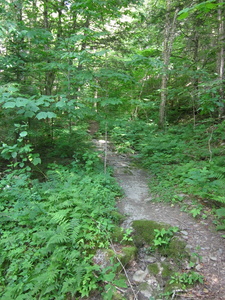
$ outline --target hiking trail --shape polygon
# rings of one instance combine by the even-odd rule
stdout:
[[[127,217],[122,226],[126,228],[130,228],[134,220],[151,220],[168,224],[179,227],[183,239],[187,243],[187,247],[190,251],[198,254],[202,258],[196,267],[198,272],[204,276],[204,284],[200,284],[191,288],[191,292],[179,296],[175,299],[207,299],[214,300],[225,299],[225,242],[220,233],[215,230],[215,227],[210,220],[196,219],[186,213],[181,211],[178,205],[172,206],[166,203],[152,201],[151,193],[149,190],[148,183],[151,177],[147,172],[135,166],[134,166],[131,155],[119,154],[113,151],[109,143],[107,143],[107,164],[114,168],[114,176],[124,191],[124,197],[118,201],[117,205],[120,213]],[[143,282],[148,283],[149,285],[153,284],[146,273],[145,266],[139,259],[128,272],[131,282],[134,281],[135,274],[142,274]],[[136,296],[138,300],[150,299],[151,295],[151,288],[147,289],[149,291],[138,292]],[[106,144],[104,140],[100,141],[95,140],[94,142],[99,151],[104,151]],[[130,294],[129,299],[135,299]]]

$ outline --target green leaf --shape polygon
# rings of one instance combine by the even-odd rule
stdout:
[[[12,152],[11,155],[14,159],[17,157],[17,152]]]
[[[47,119],[47,113],[45,112],[41,112],[37,114],[36,117],[38,120],[45,119]]]
[[[211,9],[213,9],[217,7],[218,5],[215,3],[206,3],[206,8]]]
[[[104,274],[103,278],[104,278],[105,281],[110,282],[115,278],[115,273],[107,273],[109,274]]]
[[[41,158],[37,157],[32,160],[32,164],[35,166],[39,164],[41,164]]]
[[[177,19],[180,20],[182,20],[188,17],[189,16],[189,12],[185,12],[181,14],[180,14]]]
[[[20,97],[16,99],[15,105],[18,107],[25,107],[29,102],[29,100],[25,98]]]
[[[31,111],[27,111],[24,113],[24,117],[28,118],[32,118],[35,114],[35,113]]]
[[[24,137],[28,135],[27,131],[24,131],[20,133],[20,137]]]
[[[47,117],[50,118],[56,118],[57,116],[55,113],[51,112],[47,112]]]
[[[3,108],[15,108],[16,104],[15,102],[6,102],[3,106]]]
[[[38,120],[50,118],[55,118],[56,116],[56,114],[52,112],[39,112],[36,116],[36,117]]]
[[[124,279],[119,279],[121,280],[114,280],[113,283],[117,286],[121,288],[127,288],[127,285]]]

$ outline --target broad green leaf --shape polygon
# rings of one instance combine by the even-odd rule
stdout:
[[[17,98],[15,104],[17,107],[25,107],[29,102],[29,100],[25,98]]]
[[[121,279],[119,280],[114,280],[113,283],[117,286],[121,288],[127,288],[127,284],[126,284],[125,280]]]
[[[60,100],[60,101],[56,103],[56,107],[61,108],[65,106],[66,104],[66,102],[62,100]]]
[[[24,113],[24,117],[28,118],[32,118],[35,114],[35,113],[31,111],[27,111]]]
[[[21,138],[22,137],[28,136],[26,135],[28,134],[27,131],[22,131],[20,134]]]
[[[12,152],[11,155],[14,159],[15,158],[17,157],[17,152]]]
[[[206,3],[206,8],[211,9],[213,9],[217,7],[218,5],[215,3]]]
[[[107,273],[109,274],[104,274],[104,280],[108,282],[111,282],[115,277],[115,273]]]
[[[41,158],[37,157],[32,160],[32,164],[35,166],[39,164],[41,164]]]
[[[57,115],[55,113],[51,112],[41,112],[37,114],[36,117],[38,120],[50,118],[55,118]]]
[[[50,118],[56,118],[57,116],[55,113],[51,112],[47,112],[47,117]]]
[[[180,20],[182,20],[188,17],[189,16],[189,12],[185,12],[181,14],[180,14],[177,19]]]
[[[47,119],[47,113],[45,112],[39,112],[36,116],[37,119],[39,120],[43,119]]]
[[[3,106],[3,108],[15,108],[16,104],[15,102],[6,102]]]

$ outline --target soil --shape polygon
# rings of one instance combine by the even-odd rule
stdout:
[[[153,201],[149,190],[148,183],[151,179],[151,175],[145,171],[135,166],[131,155],[118,154],[107,144],[107,164],[114,168],[114,175],[124,192],[124,197],[118,201],[118,208],[121,213],[127,217],[122,226],[126,228],[130,228],[134,220],[153,220],[159,222],[163,222],[178,227],[191,252],[198,253],[202,258],[198,265],[198,272],[204,276],[204,284],[200,284],[178,297],[180,299],[225,299],[225,241],[220,233],[215,230],[215,227],[209,219],[204,220],[200,218],[197,219],[186,213],[181,211],[178,205],[172,206],[169,204]],[[128,270],[129,274],[133,272],[130,278],[131,282],[135,273],[141,272],[141,267],[140,260],[133,263],[132,270]],[[99,150],[104,150],[105,145],[105,141],[100,141],[94,140]],[[151,299],[139,294],[135,297],[129,296],[129,299]]]

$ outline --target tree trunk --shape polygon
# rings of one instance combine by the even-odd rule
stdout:
[[[168,77],[169,66],[172,47],[175,35],[176,24],[176,20],[178,11],[178,9],[176,9],[172,18],[171,20],[171,0],[167,0],[166,3],[166,19],[164,31],[163,53],[163,68],[162,72],[161,89],[161,99],[159,115],[159,127],[162,128],[165,126],[166,112],[167,93]]]
[[[225,80],[224,71],[224,56],[225,52],[224,45],[225,34],[224,21],[224,10],[223,8],[219,8],[218,11],[218,16],[219,26],[218,30],[219,38],[218,61],[218,74],[220,85],[219,94],[220,92],[220,101],[219,114],[219,118],[222,118],[224,114],[225,107],[224,98],[224,78]],[[222,3],[224,1],[220,0],[219,1],[219,3]]]

